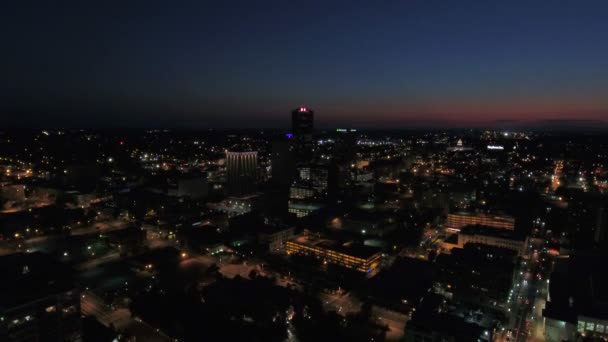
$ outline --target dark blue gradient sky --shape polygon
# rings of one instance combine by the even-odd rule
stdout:
[[[289,110],[303,104],[316,109],[319,126],[348,125],[363,127],[406,127],[419,124],[446,126],[486,125],[497,121],[588,120],[608,120],[608,1],[557,1],[460,1],[394,1],[102,1],[8,1],[0,5],[2,38],[1,119],[4,125],[34,126],[64,125],[90,127],[101,126],[279,127],[288,125]]]

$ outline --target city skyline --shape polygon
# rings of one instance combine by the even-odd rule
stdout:
[[[322,341],[383,342],[591,342],[608,340],[608,260],[608,0],[516,0],[504,2],[482,0],[294,1],[70,1],[13,1],[0,5],[2,41],[0,92],[0,276],[0,342],[51,341],[78,342],[168,342],[231,341],[310,342]]]
[[[6,20],[5,63],[8,67],[3,79],[2,124],[8,127],[67,127],[280,128],[289,126],[289,109],[304,105],[315,109],[318,115],[317,127],[353,126],[363,128],[494,127],[511,126],[544,127],[576,125],[580,128],[604,128],[608,118],[607,81],[608,40],[607,5],[604,1],[567,2],[539,1],[532,4],[521,1],[497,4],[474,0],[459,3],[414,1],[373,4],[345,2],[296,4],[292,3],[271,3],[260,6],[245,2],[231,5],[200,3],[175,5],[159,2],[119,4],[81,4],[74,2],[62,7],[41,3],[36,6],[14,3],[5,5]]]

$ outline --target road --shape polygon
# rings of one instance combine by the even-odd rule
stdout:
[[[19,252],[30,252],[40,250],[48,242],[58,237],[52,236],[35,236],[22,239],[14,239],[10,240],[0,241],[0,256],[3,255],[13,254]]]
[[[385,339],[387,341],[399,341],[403,338],[405,331],[405,327],[409,318],[408,316],[402,313],[374,306],[373,305],[372,312],[372,316],[378,324],[383,325],[387,325],[389,329],[386,334]]]
[[[85,316],[95,316],[99,322],[108,327],[112,326],[119,330],[123,329],[128,325],[128,321],[132,318],[129,310],[125,309],[112,310],[112,308],[105,303],[101,298],[90,291],[85,291],[81,296],[81,313]]]
[[[146,323],[135,317],[131,317],[131,312],[126,308],[113,309],[103,301],[104,300],[90,291],[85,291],[81,296],[81,313],[85,316],[95,316],[98,321],[107,327],[111,327],[118,331],[121,331],[136,337],[137,341],[162,342],[173,342],[174,340],[157,329],[150,326]]]
[[[330,293],[321,293],[319,297],[326,311],[334,311],[344,316],[345,315],[360,312],[362,304],[360,300],[348,293],[342,295]]]
[[[547,285],[546,280],[551,271],[545,268],[541,261],[545,258],[550,258],[550,256],[542,250],[542,246],[537,246],[530,245],[526,254],[515,270],[515,277],[507,305],[507,313],[510,317],[504,333],[497,334],[495,341],[506,341],[508,340],[520,342],[527,341],[544,341],[544,331],[542,313],[547,294]]]
[[[118,261],[121,257],[119,253],[117,252],[113,252],[84,262],[77,265],[76,269],[81,271],[85,270],[89,270],[99,266],[103,264],[115,261]]]
[[[0,256],[11,254],[18,252],[30,252],[34,251],[45,250],[49,243],[62,237],[59,235],[39,235],[37,236],[28,236],[25,238],[0,241]],[[76,236],[94,234],[119,230],[127,228],[130,222],[119,219],[109,221],[97,222],[87,226],[73,229],[70,231],[70,235]]]
[[[533,307],[533,312],[532,316],[533,318],[532,331],[532,335],[531,339],[534,341],[545,341],[544,332],[544,326],[543,322],[544,322],[542,314],[543,309],[546,303],[546,291],[545,291],[537,298]]]
[[[372,318],[377,324],[388,326],[389,330],[387,331],[386,338],[387,341],[399,341],[404,335],[405,326],[409,318],[407,315],[401,313],[375,306],[372,306]],[[359,312],[361,309],[362,302],[350,293],[346,293],[341,295],[332,293],[323,293],[319,296],[326,311],[335,311],[341,315],[345,315]]]
[[[71,230],[71,235],[86,235],[96,233],[100,233],[107,232],[124,229],[129,226],[130,222],[120,219],[115,219],[115,220],[100,222],[96,222],[86,227],[76,228]]]

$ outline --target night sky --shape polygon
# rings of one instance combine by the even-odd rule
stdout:
[[[388,127],[493,125],[499,123],[586,120],[608,120],[608,1],[561,1],[557,0],[497,1],[290,1],[119,1],[3,1],[0,6],[1,68],[0,122],[3,126],[36,127],[288,127],[291,109],[303,105],[316,109],[318,126]]]

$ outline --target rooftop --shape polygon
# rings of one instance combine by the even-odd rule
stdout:
[[[549,289],[551,301],[547,303],[543,316],[569,321],[573,321],[575,317],[579,315],[603,319],[608,319],[608,292],[606,288],[608,281],[608,276],[600,266],[608,263],[608,254],[601,252],[584,253],[579,252],[572,255],[570,259],[557,263],[554,271],[551,276]]]
[[[312,246],[349,255],[359,258],[367,259],[379,253],[381,249],[374,247],[350,242],[344,243],[340,243],[334,240],[318,238],[310,238],[305,235],[301,235],[291,240],[302,245]]]
[[[460,234],[467,235],[483,235],[512,240],[525,241],[525,236],[510,230],[501,229],[487,226],[479,225],[469,225],[471,226],[466,226],[461,229]]]
[[[288,229],[293,228],[293,226],[283,225],[275,225],[263,224],[258,230],[259,233],[272,234],[284,231]]]
[[[502,213],[495,212],[493,213],[475,212],[461,211],[451,212],[450,214],[462,216],[477,217],[490,217],[496,219],[500,219],[505,220],[514,221],[514,217]]]
[[[466,322],[461,318],[445,314],[434,314],[432,315],[414,315],[412,319],[408,322],[406,327],[410,329],[415,329],[416,331],[435,332],[445,336],[452,337],[459,341],[479,341],[485,330],[476,324]]]

